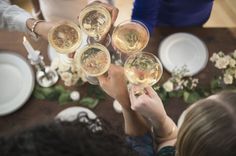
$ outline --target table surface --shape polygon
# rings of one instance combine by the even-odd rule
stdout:
[[[169,35],[178,32],[187,32],[195,35],[201,39],[206,45],[209,51],[209,57],[215,52],[223,51],[227,53],[236,50],[236,28],[202,28],[196,27],[198,28],[158,28],[151,36],[149,43],[146,48],[145,51],[156,53],[157,55],[159,46],[162,40]],[[0,135],[5,135],[11,133],[20,129],[28,127],[39,123],[46,122],[53,119],[57,113],[66,108],[75,105],[68,104],[60,106],[55,100],[54,102],[43,100],[39,100],[31,96],[29,100],[25,104],[25,105],[15,112],[11,114],[6,116],[0,117]],[[5,51],[12,51],[18,53],[26,58],[27,53],[25,49],[22,44],[23,33],[14,32],[0,31],[0,52]],[[122,115],[115,112],[112,106],[113,99],[107,96],[105,100],[100,102],[97,107],[93,110],[98,116],[103,118],[107,120],[116,128],[121,130],[123,126],[123,122]],[[182,99],[174,98],[165,103],[165,107],[170,117],[176,122],[178,118],[181,113],[188,105],[181,100]],[[205,69],[197,75],[195,77],[199,78],[200,85],[208,84],[215,74],[216,75],[220,74],[218,70],[214,68],[215,67],[209,61]],[[48,44],[46,40],[41,40],[37,42],[30,41],[35,49],[39,49],[45,57],[46,64],[50,64],[47,56],[47,48]],[[166,80],[171,75],[165,71],[162,78],[162,81]],[[82,87],[81,86],[80,91],[82,95],[86,85]]]

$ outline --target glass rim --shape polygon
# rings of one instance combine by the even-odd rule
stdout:
[[[146,25],[142,22],[138,20],[128,19],[129,20],[125,20],[120,23],[113,29],[111,39],[112,45],[114,45],[113,37],[119,26],[130,23],[134,23],[138,24],[146,30],[148,38],[147,40],[147,44],[146,42],[142,49],[138,49],[140,50],[133,52],[136,53],[142,51],[147,45],[149,43],[150,37],[150,33]],[[116,47],[114,48],[118,49],[121,53],[122,51]]]
[[[80,28],[89,36],[92,37],[97,37],[95,36],[90,36],[90,32],[89,34],[88,32],[84,27],[83,29],[82,23],[84,18],[80,18],[81,16],[85,16],[88,12],[93,11],[89,9],[93,8],[93,10],[101,10],[105,12],[105,14],[109,15],[108,18],[109,18],[108,21],[110,21],[109,24],[109,30],[108,28],[105,32],[104,30],[104,34],[108,33],[112,24],[112,20],[111,22],[112,18],[110,12],[104,7],[100,5],[90,5],[86,7],[81,10],[77,20],[79,21]]]
[[[50,29],[48,33],[48,41],[50,45],[54,48],[55,48],[56,51],[61,54],[67,54],[72,53],[77,49],[79,48],[82,42],[82,33],[80,27],[78,25],[71,21],[64,21],[62,22],[61,22],[57,24],[51,28]],[[66,25],[71,27],[75,29],[79,37],[78,37],[79,39],[73,46],[68,49],[66,49],[60,48],[54,44],[51,40],[52,36],[54,32],[57,27],[61,26],[62,25]]]
[[[75,53],[74,59],[77,66],[88,76],[95,77],[100,76],[107,72],[111,64],[111,57],[109,51],[106,47],[101,44],[97,43],[91,43],[93,44],[88,44],[80,50]],[[98,74],[92,74],[86,71],[81,64],[81,61],[80,60],[83,53],[89,49],[91,48],[97,48],[102,50],[102,51],[106,53],[108,60],[108,61],[104,68],[106,69],[102,72]]]
[[[129,56],[126,60],[124,64],[124,70],[125,72],[124,73],[127,79],[128,79],[125,68],[127,65],[126,65],[129,59],[131,59],[131,58],[136,56],[139,55],[145,54],[146,55],[152,56],[157,62],[159,66],[160,70],[160,75],[154,84],[149,85],[152,86],[158,82],[161,78],[163,74],[163,66],[160,60],[157,56],[152,53],[148,52],[138,52],[140,53],[135,53]]]

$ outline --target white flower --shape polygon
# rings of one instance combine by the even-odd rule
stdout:
[[[73,85],[71,81],[72,80],[66,80],[68,81],[64,81],[65,86],[68,86],[69,87]]]
[[[73,76],[71,80],[72,84],[75,85],[79,79],[81,77],[75,76]]]
[[[219,53],[218,51],[218,55],[221,57],[224,57],[225,56],[223,52],[221,51]]]
[[[173,83],[171,81],[167,81],[163,84],[163,88],[168,92],[169,92],[173,91],[174,87]]]
[[[62,72],[64,73],[60,73],[62,74],[60,75],[62,79],[62,80],[67,81],[71,80],[72,78],[72,74],[68,72]]]
[[[71,99],[74,101],[78,101],[80,98],[80,93],[77,91],[72,91],[70,94]]]
[[[233,76],[229,74],[224,74],[224,78],[223,79],[225,84],[232,84],[233,82]]]
[[[56,70],[59,66],[59,58],[57,58],[53,59],[53,61],[51,63],[51,68],[52,70]]]
[[[197,87],[197,85],[199,81],[198,79],[194,79],[193,78],[192,83],[190,88],[192,89],[196,87]]]
[[[59,69],[57,70],[62,71],[68,71],[70,68],[70,64],[68,64],[64,62],[60,61],[59,65]]]
[[[216,53],[214,53],[210,59],[212,62],[215,62],[220,58],[218,54]]]
[[[216,62],[215,67],[217,67],[219,69],[225,69],[229,63],[229,61],[228,57],[222,57],[224,58],[219,58]]]
[[[233,53],[233,56],[236,60],[236,49]]]
[[[235,59],[231,58],[229,61],[230,68],[231,67],[235,67],[236,63]]]
[[[184,87],[187,87],[189,82],[188,80],[185,80],[183,84]]]
[[[236,70],[233,68],[227,68],[224,73],[226,74],[233,75],[235,74]]]
[[[197,84],[198,84],[199,80],[195,78],[195,79],[192,80],[192,83]]]
[[[72,67],[71,65],[71,72],[73,73],[77,73],[78,72],[78,68],[77,67],[73,65]]]
[[[234,69],[234,73],[231,75],[234,75],[235,80],[236,78],[236,69]]]

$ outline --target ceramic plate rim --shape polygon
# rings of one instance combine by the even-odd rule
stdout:
[[[91,110],[85,107],[77,106],[71,106],[73,107],[69,107],[62,110],[58,113],[57,114],[55,117],[56,121],[58,119],[61,121],[66,121],[73,122],[75,119],[71,121],[65,118],[63,120],[62,116],[63,117],[62,113],[63,115],[63,113],[66,114],[70,111],[74,109],[74,111],[78,111],[77,112],[76,116],[79,112],[83,112],[83,111],[87,113],[88,113],[88,117],[92,117],[90,118],[93,119],[97,118],[97,115]],[[76,114],[71,114],[71,116],[73,116]],[[65,117],[65,115],[63,116]],[[76,109],[78,110],[75,110]],[[90,113],[92,114],[89,114]]]
[[[27,92],[26,92],[24,97],[20,96],[16,96],[19,98],[19,102],[16,104],[12,103],[12,101],[8,102],[3,105],[0,105],[0,116],[8,115],[9,114],[14,112],[24,105],[26,102],[30,97],[33,91],[35,84],[35,78],[34,73],[31,67],[28,63],[24,57],[15,52],[2,50],[0,53],[0,57],[2,55],[4,55],[8,57],[14,57],[25,63],[26,64],[24,64],[30,74],[24,76],[30,76],[30,78],[29,78],[31,81],[28,86],[27,86],[23,89],[26,89]],[[2,106],[5,109],[1,110]],[[18,70],[20,71],[20,69],[18,66]],[[7,103],[10,106],[6,106]],[[9,61],[7,62],[11,63],[11,61]]]
[[[172,69],[169,68],[167,64],[163,60],[164,52],[160,49],[162,49],[164,44],[166,44],[166,42],[168,42],[173,38],[177,36],[180,37],[184,36],[188,36],[197,40],[198,40],[198,41],[201,45],[204,50],[204,52],[206,55],[205,59],[203,63],[199,68],[199,69],[193,72],[190,71],[184,75],[187,76],[192,76],[197,74],[203,70],[206,66],[208,62],[209,56],[209,52],[207,47],[205,43],[198,37],[190,33],[182,32],[177,32],[179,33],[175,33],[168,36],[162,41],[161,41],[160,45],[158,49],[158,56],[160,59],[164,67],[167,71],[171,73],[172,72],[174,68]]]

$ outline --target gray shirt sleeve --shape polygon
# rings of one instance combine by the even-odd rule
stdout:
[[[0,0],[0,29],[6,29],[10,31],[15,31],[26,32],[27,30],[26,25],[26,21],[28,18],[32,18],[32,16],[26,11],[22,9],[15,5],[11,5],[4,0]]]

